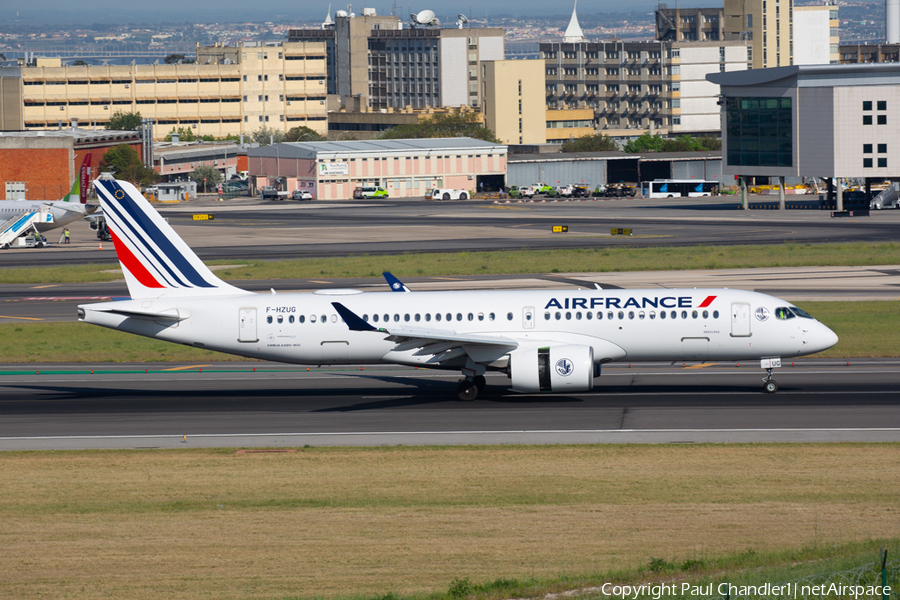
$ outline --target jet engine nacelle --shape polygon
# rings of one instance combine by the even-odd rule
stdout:
[[[593,347],[581,345],[558,345],[541,348],[523,348],[510,353],[509,368],[513,391],[529,393],[538,392],[579,392],[592,390],[593,384],[594,367],[593,362]]]

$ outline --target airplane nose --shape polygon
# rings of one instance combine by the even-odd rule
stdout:
[[[816,352],[824,351],[836,345],[839,339],[837,335],[828,327],[820,323],[813,342],[816,344],[817,348]]]

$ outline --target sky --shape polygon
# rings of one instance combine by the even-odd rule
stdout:
[[[254,3],[243,0],[218,0],[209,3],[189,2],[182,0],[76,0],[31,0],[19,3],[3,2],[0,8],[0,19],[14,19],[18,9],[20,19],[50,23],[171,22],[299,21],[324,19],[329,4],[328,0],[258,0]],[[455,15],[460,12],[480,19],[486,16],[511,16],[570,15],[572,8],[572,0],[549,3],[543,0],[397,0],[397,14],[403,16],[429,8],[439,15]],[[616,0],[581,0],[578,8],[579,14],[591,14],[628,11],[643,8],[654,9],[658,3],[653,0],[636,0],[625,5]],[[379,14],[390,14],[393,4],[392,0],[360,1],[352,6],[355,13],[360,14],[363,7],[374,7]],[[346,8],[345,4],[332,2],[332,11]],[[697,6],[708,2],[695,2]]]

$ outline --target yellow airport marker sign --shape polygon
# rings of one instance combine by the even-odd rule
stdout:
[[[214,215],[212,214],[194,214],[192,217],[194,221],[201,221],[214,220]]]
[[[552,232],[555,233],[567,233],[568,231],[568,226],[562,225],[563,226],[558,225],[552,227]]]
[[[626,235],[631,236],[633,231],[629,228],[611,228],[610,232],[612,236],[621,235]]]

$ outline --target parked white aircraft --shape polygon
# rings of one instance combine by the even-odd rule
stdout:
[[[300,364],[360,364],[385,363],[460,370],[465,377],[457,389],[458,398],[472,401],[484,385],[487,369],[507,372],[513,390],[523,392],[580,392],[590,390],[602,364],[614,361],[675,361],[760,360],[767,371],[764,390],[771,393],[778,389],[770,374],[783,357],[811,354],[833,347],[839,338],[827,327],[785,300],[754,292],[721,289],[576,290],[536,291],[454,291],[403,293],[366,293],[356,290],[323,290],[308,294],[257,294],[241,290],[216,277],[130,183],[104,179],[95,182],[132,299],[79,306],[80,321],[149,337],[254,358]]]
[[[51,221],[35,221],[34,226],[41,232],[65,226],[77,220],[92,214],[98,209],[95,205],[86,205],[86,185],[83,189],[81,184],[82,180],[87,177],[86,170],[90,166],[91,154],[89,153],[84,159],[78,175],[69,193],[61,199],[56,201],[1,200],[0,205],[0,223],[30,212],[40,211],[43,207],[53,217]]]

